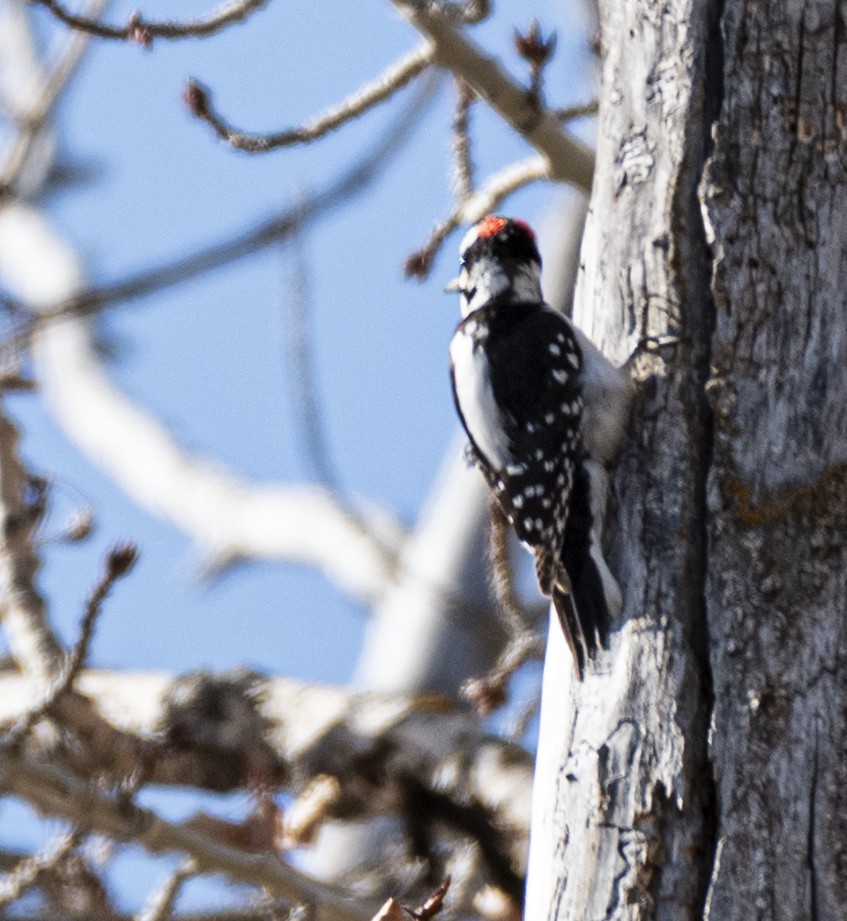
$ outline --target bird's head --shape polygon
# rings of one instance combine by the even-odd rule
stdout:
[[[542,300],[540,281],[541,259],[532,229],[522,220],[489,215],[468,231],[460,245],[461,265],[459,276],[446,287],[448,291],[456,290],[460,293],[462,317],[466,317],[470,313],[493,302],[536,303]]]

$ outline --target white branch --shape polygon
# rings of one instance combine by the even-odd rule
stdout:
[[[215,563],[252,559],[282,560],[319,566],[330,580],[355,596],[371,600],[379,596],[389,578],[394,560],[390,549],[402,545],[403,531],[385,511],[365,508],[360,520],[352,521],[325,489],[315,486],[253,485],[222,469],[219,463],[188,453],[159,421],[133,402],[109,380],[92,345],[89,322],[68,317],[39,331],[32,346],[40,383],[52,411],[69,436],[141,506],[184,530]],[[83,288],[82,269],[75,253],[41,214],[24,204],[12,204],[0,212],[0,277],[12,292],[36,311],[71,297]]]

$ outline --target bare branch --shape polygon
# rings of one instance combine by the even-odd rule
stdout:
[[[324,415],[319,397],[310,326],[310,288],[301,240],[298,236],[295,246],[294,279],[286,285],[285,308],[285,325],[287,344],[287,363],[290,367],[296,408],[308,458],[314,475],[352,515],[336,465],[331,455],[330,440],[324,428]]]
[[[554,117],[561,122],[574,120],[588,116],[596,115],[599,110],[599,104],[598,100],[594,100],[587,103],[555,109],[551,110]]]
[[[473,166],[470,148],[469,123],[470,110],[475,98],[475,93],[463,79],[457,77],[456,82],[457,97],[452,126],[452,146],[454,169],[454,184],[456,196],[460,201],[464,201],[472,194],[474,185]]]
[[[198,871],[193,860],[189,859],[183,862],[174,872],[169,875],[164,884],[136,916],[134,921],[169,921],[172,915],[174,905],[185,882]]]
[[[8,873],[0,881],[0,908],[6,907],[23,896],[25,892],[36,886],[46,874],[55,869],[80,843],[82,836],[78,831],[74,830],[56,838],[41,852],[23,859]]]
[[[474,704],[481,715],[487,716],[506,702],[509,681],[520,668],[529,661],[543,659],[545,646],[543,638],[534,630],[524,630],[511,636],[505,648],[490,672],[482,677],[470,679],[463,685],[462,692],[463,696]]]
[[[102,604],[115,582],[127,574],[136,560],[137,552],[133,544],[122,544],[110,551],[104,572],[88,599],[78,638],[71,652],[66,658],[59,672],[44,693],[16,723],[2,739],[3,747],[11,747],[17,745],[37,722],[52,708],[59,699],[71,689],[80,671],[87,661],[95,624],[101,610]]]
[[[165,673],[123,672],[85,669],[75,685],[96,713],[141,746],[157,745],[146,781],[164,786],[179,785],[223,792],[244,787],[260,771],[296,795],[307,789],[311,780],[330,773],[336,779],[320,781],[317,807],[312,790],[312,818],[322,819],[324,813],[363,819],[384,813],[386,802],[397,802],[402,777],[397,765],[413,766],[413,773],[422,783],[459,798],[470,798],[496,815],[498,823],[509,827],[515,837],[527,833],[532,757],[502,740],[485,734],[476,716],[436,695],[357,693],[348,688],[317,685],[291,679],[237,673],[233,675],[194,674],[180,677]],[[34,689],[32,680],[7,671],[0,673],[0,723],[16,719],[29,708]],[[111,768],[111,753],[96,746],[98,738],[85,758],[76,759],[72,770],[85,776],[100,776]],[[294,805],[288,832],[309,824]],[[374,800],[374,771],[385,777],[378,800]],[[79,728],[72,714],[62,723],[71,735]],[[461,753],[461,764],[453,763],[457,753]]]
[[[392,65],[382,74],[321,115],[302,126],[267,135],[248,133],[234,128],[212,108],[210,92],[198,82],[190,79],[184,95],[185,102],[196,117],[208,123],[220,139],[237,149],[251,153],[264,152],[314,141],[360,116],[396,93],[431,64],[433,53],[431,46],[427,44],[414,50]]]
[[[508,683],[517,670],[529,660],[543,658],[544,644],[537,630],[529,621],[517,596],[513,580],[508,541],[510,530],[508,521],[499,504],[493,497],[489,497],[489,509],[491,520],[491,534],[490,547],[494,585],[500,613],[505,623],[508,641],[490,672],[483,677],[472,679],[465,683],[462,690],[464,696],[475,704],[481,715],[487,715],[504,704],[507,698]]]
[[[312,487],[262,487],[256,488],[183,451],[164,428],[112,388],[91,345],[88,326],[78,323],[50,325],[40,338],[37,351],[46,391],[56,402],[60,416],[76,437],[104,463],[139,502],[168,517],[200,541],[216,567],[246,558],[287,559],[321,565],[330,577],[358,597],[379,598],[393,570],[395,550],[403,543],[403,532],[389,514],[370,508],[362,509],[371,529],[367,538],[341,513],[324,490]],[[72,296],[82,285],[82,271],[76,256],[36,213],[22,205],[10,205],[0,213],[0,271],[9,287],[36,308],[67,316],[80,309],[86,299]],[[186,279],[290,234],[305,219],[325,211],[365,185],[407,135],[435,88],[429,80],[375,152],[320,196],[239,238],[106,292],[125,299]]]
[[[464,36],[464,32],[446,17],[434,11],[427,5],[406,0],[392,0],[416,28],[433,42],[436,62],[464,79],[518,132],[547,160],[550,178],[574,184],[585,192],[590,191],[594,165],[594,153],[579,140],[565,133],[552,113],[533,103],[529,90],[518,85],[502,69],[496,60],[488,56],[474,43]]]
[[[131,15],[125,26],[115,26],[87,16],[72,13],[56,0],[28,0],[31,4],[45,7],[58,19],[70,27],[103,39],[138,42],[148,48],[155,38],[176,40],[194,37],[206,37],[214,34],[232,24],[242,21],[266,4],[267,0],[236,0],[204,18],[182,22],[176,21],[145,21],[137,11]]]
[[[14,187],[23,170],[34,144],[56,104],[72,78],[88,46],[90,36],[80,32],[74,32],[69,35],[54,67],[45,77],[39,96],[21,119],[18,132],[4,163],[0,169],[0,201],[5,196],[14,194]],[[95,16],[99,14],[108,0],[91,0],[86,9],[86,15]]]
[[[488,506],[491,520],[490,549],[494,587],[501,615],[509,632],[514,635],[528,630],[527,618],[523,610],[515,588],[509,549],[510,525],[499,503],[493,496],[489,496]]]
[[[28,486],[31,480],[20,460],[17,449],[19,436],[16,428],[5,415],[0,403],[0,618],[11,653],[21,671],[47,684],[52,678],[61,663],[62,649],[49,623],[45,603],[35,584],[35,576],[40,565],[31,540],[32,530],[40,518],[39,503],[34,501]]]
[[[554,32],[546,40],[543,36],[537,19],[533,19],[526,33],[515,32],[514,46],[517,52],[530,65],[530,98],[535,106],[539,107],[543,105],[542,79],[544,70],[554,54],[556,43],[556,37]]]
[[[551,178],[548,161],[544,157],[535,156],[509,166],[491,177],[484,186],[457,206],[452,213],[434,228],[425,246],[408,257],[405,266],[406,276],[414,276],[422,280],[428,276],[435,258],[443,244],[453,231],[463,224],[473,224],[495,209],[508,196],[519,189],[536,181]]]
[[[193,858],[199,873],[222,873],[238,881],[265,888],[293,903],[312,903],[314,921],[365,921],[375,913],[376,906],[355,902],[333,887],[305,876],[275,856],[246,853],[224,845],[187,826],[168,822],[150,810],[120,802],[103,794],[55,765],[39,764],[24,758],[9,757],[0,762],[0,786],[10,793],[24,798],[39,810],[76,823],[80,828],[94,830],[120,841],[132,841],[152,853],[180,852]]]
[[[60,298],[54,303],[41,305],[35,318],[23,302],[7,296],[2,301],[5,307],[16,316],[30,316],[29,324],[8,344],[23,345],[34,330],[62,317],[91,315],[106,307],[126,303],[192,280],[206,273],[248,257],[282,240],[288,239],[311,221],[328,215],[337,207],[352,200],[354,196],[366,190],[419,123],[423,110],[433,100],[439,80],[427,80],[407,107],[368,153],[348,171],[322,190],[273,217],[219,243],[196,249],[193,253],[151,270],[147,270],[121,281]]]

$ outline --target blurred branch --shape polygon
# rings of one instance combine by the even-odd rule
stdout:
[[[481,715],[488,715],[506,702],[509,682],[518,669],[532,659],[543,659],[544,642],[538,630],[530,621],[522,607],[515,589],[509,550],[510,527],[499,503],[489,497],[489,509],[491,520],[491,540],[490,545],[494,584],[498,603],[499,612],[506,628],[507,642],[492,668],[486,675],[469,679],[462,688],[463,696],[474,703]]]
[[[34,144],[56,104],[72,78],[88,46],[90,36],[80,31],[69,34],[54,66],[45,76],[37,98],[19,120],[17,132],[0,171],[0,202],[5,197],[15,194],[15,185],[25,166]],[[91,0],[86,9],[86,15],[97,16],[107,4],[109,0]]]
[[[488,56],[464,34],[463,30],[448,18],[432,9],[431,5],[411,0],[393,0],[394,4],[418,30],[433,42],[435,62],[462,78],[547,160],[550,178],[575,185],[586,193],[590,191],[594,166],[594,153],[579,140],[563,132],[554,114],[533,102],[529,89],[522,87],[503,71],[496,59]]]
[[[244,132],[234,128],[213,109],[209,91],[198,82],[189,80],[184,97],[189,108],[196,117],[208,123],[220,139],[237,149],[249,152],[263,152],[313,141],[319,139],[388,99],[422,72],[432,61],[432,48],[427,44],[413,51],[392,65],[377,78],[359,89],[337,105],[303,126],[265,135]]]
[[[169,875],[164,884],[153,896],[140,912],[135,917],[134,921],[170,921],[175,903],[185,882],[197,873],[197,868],[193,860],[185,860],[175,871]]]
[[[258,775],[296,795],[322,774],[338,780],[329,812],[359,820],[391,813],[402,796],[403,783],[411,776],[425,787],[437,787],[444,795],[472,799],[490,812],[517,837],[527,834],[532,766],[531,755],[507,742],[486,734],[475,715],[437,695],[356,692],[346,688],[247,673],[171,675],[163,672],[125,672],[85,669],[75,685],[99,716],[152,752],[146,782],[164,786],[179,785],[220,792],[243,789]],[[0,673],[0,722],[8,722],[29,710],[34,681],[8,671]],[[90,751],[74,760],[71,768],[81,776],[98,777],[112,770],[109,751],[93,744]],[[77,727],[69,718],[66,731],[73,733]],[[40,752],[34,742],[26,753]]]
[[[295,247],[295,262],[292,281],[286,285],[284,327],[286,332],[288,357],[297,413],[313,475],[327,488],[339,504],[355,518],[355,511],[347,499],[330,450],[328,438],[324,429],[324,416],[318,395],[318,382],[315,374],[313,349],[310,331],[310,286],[302,246],[302,240],[298,237]]]
[[[476,97],[469,85],[460,78],[455,81],[457,95],[452,126],[452,146],[454,169],[453,173],[456,196],[460,201],[464,201],[472,194],[474,186],[473,165],[470,147],[469,123],[470,109]]]
[[[77,685],[105,715],[126,730],[161,740],[150,754],[147,782],[188,784],[198,789],[214,789],[203,781],[240,765],[233,777],[242,788],[249,778],[264,777],[269,785],[295,792],[308,789],[315,778],[331,779],[333,795],[321,806],[319,822],[329,815],[383,828],[387,816],[397,817],[410,840],[431,834],[433,822],[450,829],[456,840],[476,842],[493,879],[513,891],[520,881],[520,857],[526,844],[532,765],[529,753],[484,733],[472,714],[450,708],[442,698],[415,695],[355,694],[348,689],[313,686],[290,680],[238,674],[232,676],[194,675],[179,679],[168,676],[85,671]],[[308,902],[310,891],[291,891],[305,877],[279,878],[289,872],[276,857],[267,859],[233,846],[234,838],[222,839],[209,822],[172,826],[120,798],[104,794],[103,772],[96,762],[76,764],[74,775],[64,768],[61,753],[51,748],[49,768],[34,759],[35,745],[24,755],[5,753],[0,759],[0,789],[29,801],[35,808],[74,822],[82,831],[95,830],[119,841],[133,840],[153,851],[180,850],[197,860],[197,872],[225,872],[244,882],[268,885],[277,896]],[[0,675],[0,716],[28,701],[32,682],[10,673]],[[85,783],[78,777],[99,778],[96,784]],[[100,752],[93,748],[88,755],[96,760]]]
[[[267,0],[237,0],[204,18],[186,21],[145,21],[137,11],[131,14],[125,26],[115,26],[87,16],[72,13],[56,0],[29,0],[30,4],[44,7],[58,19],[70,27],[103,39],[133,41],[148,47],[155,38],[176,40],[193,37],[206,37],[214,34],[232,24],[242,21],[266,4]]]
[[[41,696],[2,738],[3,748],[16,746],[30,730],[56,703],[61,697],[70,691],[80,671],[87,661],[95,623],[102,609],[102,604],[116,581],[124,577],[134,565],[137,553],[134,545],[124,544],[113,549],[108,555],[104,571],[87,602],[77,641],[54,678]]]
[[[206,273],[233,263],[292,236],[311,221],[327,215],[335,208],[350,201],[369,187],[419,124],[424,110],[433,99],[439,80],[427,80],[381,138],[359,162],[324,189],[288,208],[280,214],[221,242],[197,249],[192,253],[153,269],[146,270],[124,280],[56,299],[54,303],[44,304],[21,335],[14,340],[19,344],[36,329],[62,317],[91,315],[106,307],[128,302],[192,280]],[[18,315],[29,312],[26,305],[7,296],[5,300],[7,307]]]
[[[343,512],[325,488],[307,485],[255,485],[223,469],[220,463],[193,454],[178,444],[166,427],[117,389],[107,376],[94,349],[86,321],[67,321],[46,328],[35,339],[33,351],[42,384],[58,419],[75,440],[136,502],[177,525],[193,539],[205,556],[209,568],[219,569],[243,560],[270,559],[318,565],[334,583],[356,597],[375,599],[383,592],[394,568],[394,549],[402,544],[404,532],[387,512],[363,505],[361,515],[367,526],[367,534]]]
[[[538,20],[534,17],[526,33],[515,31],[514,46],[518,54],[530,65],[530,81],[529,96],[533,105],[539,108],[543,106],[543,77],[545,68],[552,58],[556,45],[556,37],[554,32],[547,39],[543,38]]]
[[[82,283],[82,271],[75,254],[35,211],[11,204],[0,215],[0,274],[5,275],[7,287],[18,290],[18,298],[43,314],[34,321],[42,330],[35,351],[47,391],[64,426],[139,503],[174,521],[204,548],[216,568],[243,559],[285,559],[321,566],[329,578],[357,597],[379,598],[393,569],[395,549],[402,544],[404,533],[388,514],[369,507],[361,510],[370,532],[365,537],[323,489],[312,487],[254,487],[222,471],[219,464],[196,458],[177,445],[165,428],[119,393],[107,379],[91,343],[88,327],[80,322],[49,323],[49,319],[158,290],[244,256],[291,234],[303,222],[323,213],[365,186],[407,136],[434,90],[435,82],[429,80],[374,152],[325,191],[242,236],[116,286],[86,295],[75,295]]]
[[[77,694],[51,695],[48,690],[61,672],[65,659],[63,650],[50,624],[45,603],[35,584],[35,576],[40,564],[31,539],[33,528],[39,523],[43,510],[43,485],[33,491],[33,483],[39,484],[24,468],[19,458],[17,447],[19,438],[16,428],[5,415],[0,402],[0,620],[8,647],[17,667],[29,685],[24,707],[13,718],[25,720],[33,708],[32,700],[43,700],[45,694],[55,707],[57,720],[93,745],[99,742],[103,755],[117,765],[137,761],[138,746],[133,738],[126,738],[93,712],[89,702]],[[2,741],[4,751],[26,734],[13,729],[13,734]],[[0,212],[0,219],[9,209]]]
[[[587,103],[554,109],[553,108],[552,113],[556,119],[562,122],[574,120],[588,116],[596,115],[599,110],[599,104],[598,100],[594,100]]]
[[[56,838],[41,852],[24,858],[0,880],[0,910],[23,896],[25,892],[38,885],[45,875],[55,870],[57,866],[65,860],[79,844],[83,836],[76,829]]]
[[[119,841],[132,841],[152,853],[179,852],[191,856],[199,873],[222,873],[237,881],[265,888],[293,903],[311,903],[315,921],[366,921],[375,911],[377,907],[357,903],[345,897],[339,890],[303,875],[276,857],[246,853],[224,845],[187,826],[168,822],[153,812],[108,796],[57,766],[37,763],[24,758],[9,757],[0,763],[0,788],[25,799],[39,810],[73,822],[81,828],[99,832]]]
[[[0,525],[0,618],[10,651],[19,669],[43,684],[48,684],[58,669],[62,659],[62,649],[49,623],[45,603],[35,584],[35,577],[40,564],[31,540],[32,531],[40,520],[43,506],[30,489],[31,478],[23,466],[18,453],[19,434],[16,428],[6,416],[0,402]]]
[[[435,258],[444,242],[455,229],[464,224],[474,224],[496,208],[506,197],[521,188],[534,182],[551,178],[548,161],[542,156],[534,156],[507,167],[490,178],[481,188],[459,203],[453,211],[433,229],[425,246],[409,256],[405,264],[405,271],[408,276],[414,276],[422,280],[428,276]]]

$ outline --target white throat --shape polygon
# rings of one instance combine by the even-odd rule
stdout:
[[[535,262],[529,261],[520,265],[514,275],[510,277],[498,261],[487,259],[478,260],[470,269],[463,266],[460,273],[459,282],[461,314],[463,318],[497,298],[508,293],[509,299],[515,302],[528,302],[537,303],[543,300],[540,282],[540,268]]]

